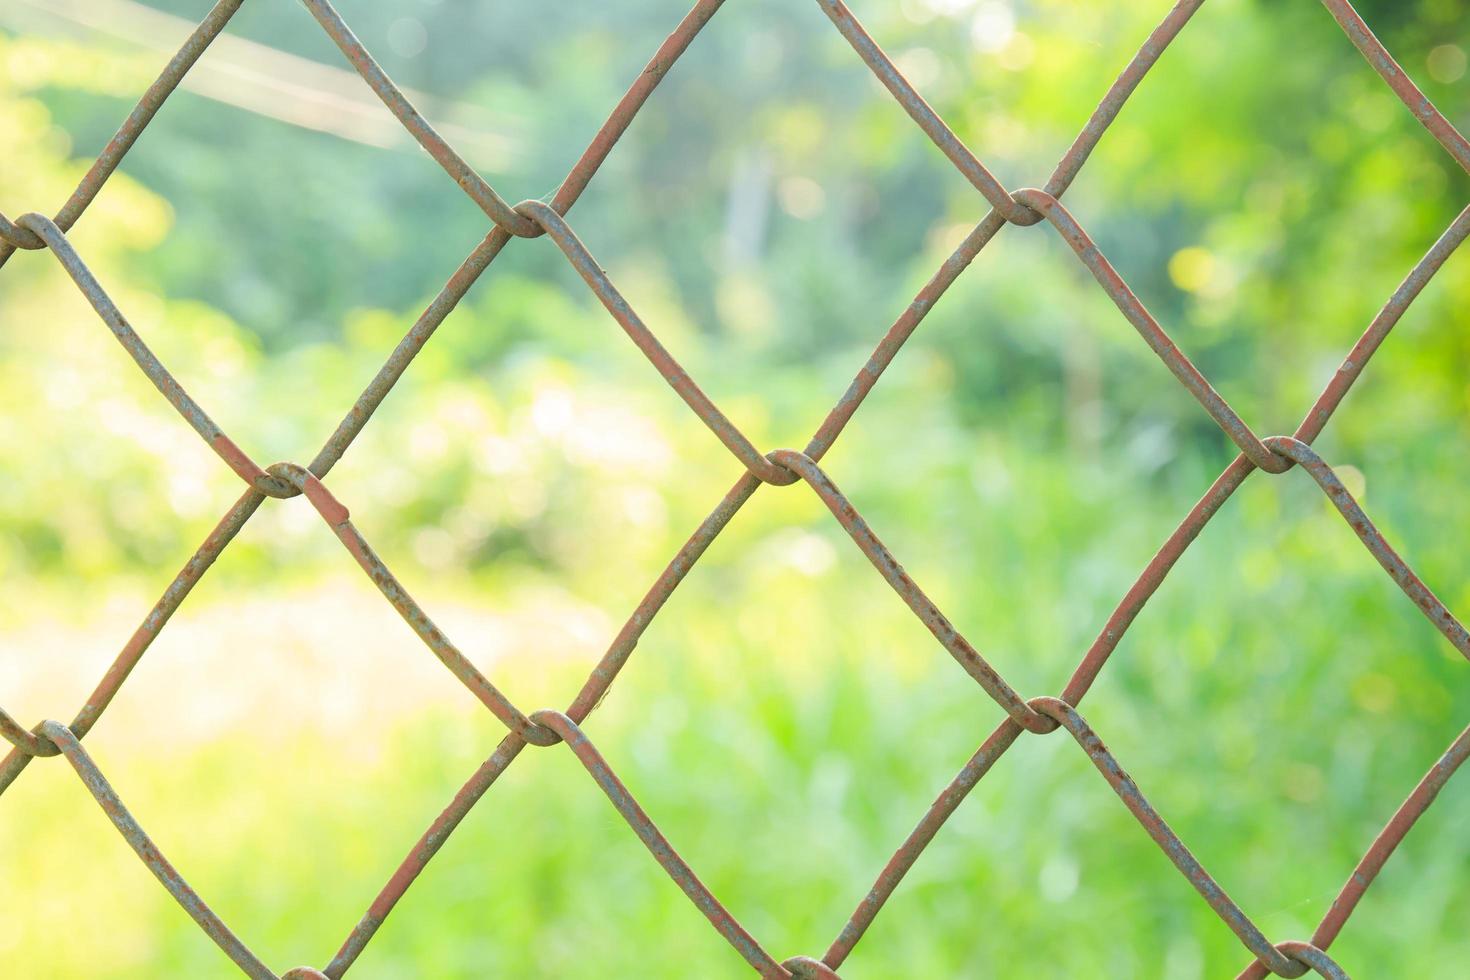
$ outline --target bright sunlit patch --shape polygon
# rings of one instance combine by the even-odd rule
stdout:
[[[9,43],[3,49],[3,57],[0,62],[8,79],[26,79],[49,78],[55,70],[53,66],[60,60],[53,48],[41,44]]]
[[[1176,978],[1199,977],[1204,975],[1204,955],[1198,942],[1186,935],[1179,935],[1170,940],[1163,959],[1161,975]]]
[[[1038,887],[1042,897],[1051,902],[1063,902],[1069,899],[1076,893],[1080,880],[1080,869],[1077,861],[1069,855],[1054,853],[1039,870]]]
[[[759,276],[744,270],[735,270],[720,278],[716,287],[715,303],[722,322],[733,331],[753,339],[770,336],[778,320],[778,311],[766,285]]]
[[[436,419],[415,424],[410,431],[409,446],[410,455],[415,462],[424,463],[431,462],[442,458],[450,448],[449,439],[444,427]]]
[[[932,226],[927,237],[927,245],[929,249],[942,252],[947,255],[957,250],[971,232],[973,226],[965,223],[939,223]]]
[[[400,17],[392,22],[387,31],[388,46],[401,57],[413,57],[423,52],[427,46],[427,32],[422,22],[412,17]]]
[[[536,393],[530,412],[532,423],[538,433],[549,438],[555,438],[565,433],[573,423],[575,413],[571,393],[561,387],[544,387]]]
[[[1282,573],[1281,563],[1273,550],[1265,548],[1251,549],[1238,563],[1243,583],[1257,593],[1268,590],[1280,580]]]
[[[746,67],[753,77],[770,76],[780,68],[785,58],[782,37],[776,31],[753,31],[746,38],[745,47]]]
[[[923,24],[933,20],[936,15],[932,8],[923,0],[899,0],[899,8],[903,16],[911,22],[917,24]]]
[[[976,6],[971,23],[971,40],[976,49],[985,53],[998,53],[1005,49],[1016,33],[1016,21],[1014,13],[1008,4],[988,0]]]
[[[808,103],[802,102],[778,110],[769,128],[769,138],[774,148],[787,158],[799,158],[812,154],[821,144],[824,135],[828,130],[827,121],[818,108]]]
[[[1362,471],[1353,465],[1339,465],[1334,467],[1335,472],[1345,488],[1361,505],[1364,501],[1366,490],[1366,478]]]
[[[1177,287],[1188,292],[1201,292],[1212,282],[1215,271],[1216,263],[1213,254],[1208,250],[1198,246],[1190,246],[1179,250],[1169,259],[1168,270],[1171,279]]]
[[[935,14],[946,16],[954,16],[962,13],[975,5],[976,0],[918,0],[918,6],[922,7]]]
[[[1287,797],[1299,803],[1306,804],[1314,803],[1322,797],[1325,787],[1325,778],[1320,768],[1304,763],[1297,763],[1289,766],[1283,776],[1282,789]]]
[[[40,141],[45,152],[60,157],[68,157],[72,154],[73,142],[70,134],[59,126],[52,125],[45,130]]]
[[[455,538],[441,527],[425,527],[414,533],[411,546],[415,558],[428,569],[445,570],[453,567],[459,559],[458,549]]]
[[[894,60],[899,69],[917,89],[923,90],[938,79],[941,68],[939,57],[930,49],[925,47],[914,47],[899,53]]]
[[[1035,43],[1029,35],[1019,31],[1014,31],[1008,41],[996,53],[997,62],[1008,71],[1021,71],[1032,63],[1035,52]]]
[[[785,540],[785,558],[791,566],[805,575],[815,577],[823,574],[832,568],[836,561],[836,553],[831,543],[824,537],[808,532],[799,532]]]
[[[164,240],[173,223],[174,210],[167,201],[154,195],[121,172],[108,179],[108,193],[100,195],[88,209],[88,228],[104,227],[106,234],[97,240],[106,243],[105,247],[146,251],[158,247]],[[128,312],[130,320],[136,323],[156,322],[163,317],[161,308],[151,317],[139,312],[139,301],[146,294],[130,293],[120,297],[114,291],[114,299]]]
[[[647,474],[656,474],[665,470],[673,459],[673,453],[659,428],[646,418],[618,404],[596,403],[576,407],[572,425],[566,430],[560,442],[570,459],[585,464],[618,471],[636,471]]]
[[[620,501],[624,515],[635,525],[645,528],[655,528],[663,526],[666,519],[666,506],[662,495],[650,486],[636,485],[622,489]]]
[[[434,413],[438,420],[448,429],[466,431],[485,431],[492,424],[484,404],[470,391],[459,390],[439,401]]]
[[[1370,132],[1382,132],[1390,127],[1398,117],[1399,107],[1389,93],[1374,88],[1360,94],[1352,99],[1350,111],[1355,122],[1361,129]]]
[[[793,217],[804,220],[817,216],[825,208],[825,192],[819,183],[807,177],[794,175],[782,179],[778,186],[778,196],[783,210]]]
[[[1456,82],[1465,74],[1467,66],[1467,54],[1459,45],[1447,44],[1435,47],[1429,53],[1426,59],[1427,68],[1430,75],[1435,81],[1446,84]]]
[[[1365,710],[1377,714],[1387,713],[1396,706],[1398,699],[1397,687],[1393,679],[1380,673],[1369,672],[1359,676],[1352,681],[1350,691],[1354,702]]]
[[[209,485],[202,471],[176,462],[168,469],[167,480],[167,492],[169,504],[172,510],[182,516],[194,517],[201,516],[216,505],[215,498],[209,492]]]
[[[478,440],[475,450],[475,460],[478,467],[485,472],[492,475],[503,476],[523,471],[527,465],[527,455],[522,445],[515,440],[501,435],[491,433],[483,436]]]
[[[311,540],[322,532],[321,516],[303,499],[299,498],[287,506],[268,507],[255,524],[265,527],[271,540],[283,544]],[[408,481],[400,480],[399,487],[406,486]],[[384,499],[384,494],[378,493],[378,500]]]
[[[67,364],[59,364],[52,368],[41,394],[49,406],[61,410],[70,410],[84,404],[89,391],[88,385],[82,374]]]
[[[996,451],[994,446],[981,446],[976,447],[971,468],[971,484],[982,501],[989,503],[997,503],[1009,499],[1014,489],[1014,480],[1001,452]]]

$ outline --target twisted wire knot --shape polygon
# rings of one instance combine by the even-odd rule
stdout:
[[[14,222],[0,212],[0,238],[17,248],[28,250],[38,250],[46,248],[46,243],[37,233],[26,226],[26,219],[32,217],[31,213],[23,214]]]
[[[807,956],[794,956],[782,962],[782,967],[789,971],[793,977],[803,980],[841,980],[836,971],[820,960]]]
[[[1326,980],[1350,980],[1346,971],[1331,958],[1326,952],[1311,943],[1293,940],[1276,944],[1274,948],[1290,960],[1293,966],[1290,970],[1277,967],[1272,970],[1276,975],[1289,978],[1300,977],[1310,971],[1315,972]]]
[[[1072,705],[1061,699],[1049,696],[1038,696],[1027,701],[1027,705],[1043,723],[1026,729],[1032,733],[1044,735],[1056,731],[1062,724],[1068,713],[1074,710]]]
[[[1025,188],[1012,193],[1009,198],[1017,207],[1003,212],[1003,216],[1010,223],[1019,227],[1028,227],[1036,224],[1044,220],[1045,215],[1033,205],[1028,196],[1034,193],[1045,193],[1031,188]]]
[[[46,732],[47,726],[55,722],[42,721],[28,731],[5,711],[0,708],[0,736],[11,743],[15,748],[29,757],[52,757],[60,754],[61,749]]]

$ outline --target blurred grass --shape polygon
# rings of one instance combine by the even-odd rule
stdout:
[[[702,878],[772,951],[822,950],[916,816],[1000,717],[844,542],[814,513],[787,527],[791,496],[766,491],[670,603],[587,730]],[[1251,485],[1203,536],[1126,639],[1083,710],[1195,852],[1272,936],[1306,934],[1373,833],[1453,734],[1467,707],[1453,680],[1462,668],[1301,475]],[[272,647],[280,627],[208,594],[172,624],[89,745],[139,817],[201,892],[274,965],[316,961],[342,938],[403,853],[501,734],[358,581],[355,601],[321,602],[310,635],[344,635],[349,643],[306,659]],[[845,972],[857,977],[986,975],[1043,947],[1059,972],[1155,975],[1217,975],[1240,965],[1239,945],[1178,876],[1069,741],[1025,739],[982,783],[886,910]],[[517,763],[470,816],[366,953],[360,968],[370,976],[609,975],[742,975],[745,969],[665,877],[565,750],[542,750]],[[1055,689],[1167,520],[1148,507],[1124,506],[1075,537],[1053,517],[1090,509],[1077,487],[1025,452],[1015,453],[1003,520],[958,525],[956,548],[908,548],[909,566],[1023,690]],[[37,764],[12,790],[2,821],[11,843],[4,958],[46,975],[84,975],[104,961],[109,976],[220,972],[221,959],[115,836],[68,769]],[[1453,783],[1410,838],[1335,949],[1362,976],[1422,971],[1469,953],[1455,919],[1468,853],[1455,816],[1467,790]],[[547,660],[525,641],[487,667],[524,704],[563,704],[591,658]],[[198,686],[226,685],[254,709],[231,730],[202,738],[176,717]],[[421,711],[348,714],[326,729],[303,702],[386,688],[412,704],[419,686],[434,690]],[[86,942],[56,944],[54,922],[87,920]],[[445,620],[472,653],[487,629]],[[1093,509],[1120,502],[1099,473]],[[208,615],[217,629],[188,631],[190,618]],[[143,736],[133,715],[162,715]]]
[[[587,731],[677,848],[774,956],[821,955],[903,835],[1001,717],[868,566],[809,491],[762,490],[661,612]],[[191,883],[274,968],[325,962],[418,835],[497,743],[502,731],[420,647],[301,499],[265,506],[167,627],[87,744],[138,818]],[[1232,453],[1049,230],[1006,229],[936,308],[823,464],[910,571],[1020,692],[1056,692],[1140,569]],[[430,344],[328,482],[409,589],[520,706],[563,705],[669,556],[739,473],[727,454],[661,384],[545,242],[508,249]],[[884,97],[815,11],[765,3],[725,11],[648,106],[573,221],[643,317],[758,446],[801,446],[887,324],[980,213],[972,192]],[[1304,473],[1253,477],[1206,530],[1133,626],[1081,709],[1188,845],[1272,939],[1305,938],[1388,815],[1470,716],[1461,661],[1379,569]],[[1259,433],[1289,431],[1378,306],[1462,204],[1468,185],[1318,11],[1224,0],[1208,5],[1138,92],[1068,200],[1142,298]],[[309,457],[443,278],[484,231],[482,220],[426,161],[294,132],[182,95],[172,102],[73,234],[79,249],[162,360],[257,460]],[[238,492],[237,482],[155,395],[46,255],[18,255],[0,277],[0,453],[16,462],[0,485],[0,702],[20,718],[68,717],[172,574]],[[1065,735],[1022,740],[956,813],[858,947],[843,976],[1229,976],[1245,962],[1239,944],[1155,848]],[[644,851],[568,752],[530,749],[472,813],[367,949],[353,976],[745,976],[748,972]],[[27,977],[228,976],[227,962],[147,874],[61,762],[35,763],[0,804],[0,974]],[[1007,178],[1045,172],[1160,10],[1049,3],[1010,4],[854,4],[961,135]],[[1464,555],[1470,280],[1457,256],[1425,291],[1317,444],[1329,462],[1356,470],[1368,514],[1453,611],[1470,610]],[[527,117],[525,164],[495,181],[549,187],[683,3],[580,11],[417,9],[435,58],[395,51],[389,10],[344,1],[343,11],[404,82]],[[1,206],[9,215],[63,198],[149,68],[101,39],[0,35]],[[1452,782],[1395,856],[1332,951],[1356,977],[1436,975],[1467,961],[1465,784]],[[1452,67],[1466,12],[1430,0],[1362,8],[1441,107],[1462,122],[1470,102]],[[313,57],[331,57],[289,12],[248,5],[235,30]],[[555,19],[566,44],[523,44],[531,15]]]

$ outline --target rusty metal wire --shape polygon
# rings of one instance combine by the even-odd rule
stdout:
[[[1394,849],[1470,753],[1470,728],[1460,735],[1397,810],[1352,873],[1309,941],[1272,942],[1208,874],[1076,710],[1125,632],[1195,537],[1255,470],[1278,475],[1298,466],[1316,482],[1377,562],[1456,649],[1470,659],[1470,634],[1397,554],[1311,445],[1411,302],[1470,233],[1470,206],[1461,212],[1390,295],[1292,436],[1259,437],[1178,348],[1060,201],[1125,102],[1204,1],[1177,2],[1121,72],[1042,188],[1008,191],[921,97],[841,0],[816,0],[835,27],[922,130],[977,190],[991,208],[892,325],[804,449],[761,453],[701,390],[618,291],[564,218],[651,93],[724,1],[698,0],[633,82],[550,200],[509,204],[443,140],[380,68],[328,0],[302,1],[376,95],[494,225],[420,316],[310,463],[261,466],[225,434],[149,350],[66,236],[189,69],[224,28],[244,0],[219,0],[153,83],[56,215],[0,216],[0,266],[17,250],[50,250],[123,347],[174,408],[248,487],[164,591],[69,725],[47,720],[28,730],[0,709],[0,734],[14,746],[0,764],[0,794],[38,757],[63,755],[132,848],[209,937],[251,978],[278,978],[188,885],[139,827],[82,743],[177,607],[266,499],[304,495],[358,563],[439,660],[506,726],[508,734],[412,848],[332,959],[321,969],[300,966],[279,976],[298,979],[343,976],[448,836],[527,745],[567,744],[655,859],[735,950],[763,977],[833,977],[936,832],[1021,734],[1067,730],[1140,824],[1254,957],[1239,977],[1348,976],[1326,951]],[[626,663],[643,632],[702,554],[763,483],[782,487],[801,481],[809,485],[901,599],[1006,715],[894,853],[823,957],[775,958],[732,917],[656,827],[581,727]],[[549,237],[654,368],[746,469],[655,581],[566,710],[522,711],[454,645],[396,579],[322,482],[433,333],[512,238]],[[1161,547],[1111,614],[1059,696],[1025,698],[965,639],[909,575],[819,464],[896,354],[945,291],[1005,224],[1028,225],[1049,222],[1154,352],[1240,451]],[[1415,86],[1346,0],[1321,0],[1356,48],[1457,164],[1470,172],[1470,144]]]

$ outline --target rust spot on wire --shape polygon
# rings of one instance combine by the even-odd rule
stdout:
[[[666,873],[741,957],[764,978],[832,978],[948,818],[1021,735],[1066,729],[1150,837],[1255,958],[1240,977],[1348,976],[1326,952],[1395,848],[1470,754],[1469,727],[1420,781],[1359,862],[1309,941],[1271,942],[1199,863],[1076,709],[1138,614],[1195,538],[1254,471],[1306,470],[1388,575],[1455,648],[1470,659],[1470,633],[1398,555],[1312,445],[1406,309],[1470,233],[1470,207],[1460,213],[1378,312],[1292,436],[1259,437],[1175,344],[1060,201],[1123,106],[1204,0],[1179,0],[1120,73],[1042,187],[1009,191],[933,110],[841,0],[815,0],[843,37],[910,117],[974,187],[990,209],[896,319],[802,451],[762,452],[709,398],[622,295],[564,219],[649,96],[724,2],[698,1],[664,41],[601,126],[549,202],[527,201],[513,207],[459,156],[394,85],[328,0],[302,2],[387,108],[489,219],[493,226],[414,323],[308,466],[280,462],[264,470],[214,422],[145,344],[71,245],[66,236],[184,76],[243,2],[220,0],[149,88],[53,219],[35,212],[0,220],[0,266],[18,249],[50,251],[134,361],[185,421],[247,487],[167,587],[68,726],[49,720],[29,730],[0,708],[0,737],[13,746],[0,765],[1,795],[36,757],[63,755],[131,848],[208,936],[249,978],[277,977],[222,921],[171,866],[129,812],[82,744],[150,645],[199,580],[266,500],[303,494],[363,570],[429,649],[508,730],[499,744],[416,842],[325,968],[300,966],[281,974],[282,980],[342,978],[453,831],[527,746],[565,743]],[[807,482],[893,590],[1006,715],[891,857],[820,961],[802,954],[778,963],[725,908],[656,826],[581,727],[627,664],[641,636],[713,541],[763,485],[785,486]],[[512,239],[548,236],[651,365],[743,467],[742,474],[664,569],[621,628],[565,712],[521,710],[438,628],[353,525],[348,509],[322,482],[435,331]],[[1006,224],[1025,225],[1051,223],[1157,356],[1240,451],[1155,554],[1104,624],[1058,697],[1023,698],[926,595],[819,464],[904,344],[945,292]],[[1351,42],[1440,145],[1470,172],[1470,144],[1417,88],[1346,0],[1322,0]]]

